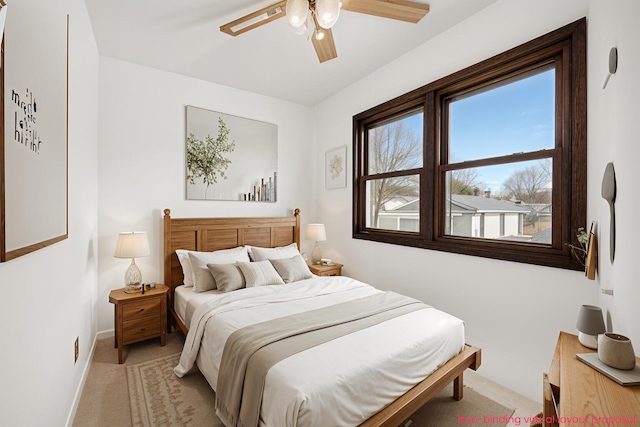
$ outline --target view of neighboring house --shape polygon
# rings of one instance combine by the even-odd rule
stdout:
[[[517,202],[494,199],[482,196],[460,195],[451,195],[447,208],[449,213],[449,222],[446,226],[446,233],[451,235],[475,237],[494,239],[503,239],[527,241],[531,241],[533,234],[525,234],[525,224],[532,230],[527,221],[532,214],[538,215],[534,207]],[[384,206],[384,210],[378,213],[378,228],[392,230],[419,231],[419,198],[414,198],[401,204],[395,199]],[[544,230],[540,228],[536,230]]]
[[[531,237],[523,233],[525,216],[531,212],[531,208],[516,202],[494,199],[481,196],[461,195],[451,195],[449,202],[450,221],[446,230],[449,235],[468,236],[486,238],[514,239],[526,241]]]
[[[544,203],[538,204],[528,203],[530,204],[523,205],[531,208],[531,213],[525,217],[524,234],[535,236],[538,233],[542,232],[551,228],[552,205],[550,203],[546,204]]]
[[[402,197],[396,198],[384,204],[383,208],[378,214],[378,224],[372,227],[388,230],[397,230],[419,232],[419,198],[411,197]]]

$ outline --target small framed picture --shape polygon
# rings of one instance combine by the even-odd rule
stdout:
[[[346,146],[342,146],[326,152],[325,157],[325,185],[326,189],[334,189],[346,187],[346,170],[347,166],[346,155]]]

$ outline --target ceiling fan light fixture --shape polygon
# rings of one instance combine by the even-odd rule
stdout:
[[[316,40],[322,40],[324,38],[325,34],[323,30],[321,29],[317,29],[315,32],[315,36]]]
[[[307,32],[308,28],[308,22],[306,19],[303,24],[298,27],[295,27],[289,23],[289,27],[293,33],[300,35],[304,34]]]
[[[286,7],[286,13],[290,26],[296,29],[302,27],[306,23],[309,5],[308,0],[287,0]]]
[[[340,0],[316,0],[315,7],[315,11],[319,26],[325,29],[331,28],[337,21],[339,16],[341,3]]]

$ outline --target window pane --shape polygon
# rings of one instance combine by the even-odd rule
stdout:
[[[551,244],[552,184],[552,159],[539,160],[451,171],[447,172],[445,177],[447,189],[445,205],[446,213],[445,234],[459,236]]]
[[[420,204],[419,191],[419,175],[414,175],[373,180],[367,181],[366,193],[368,210],[366,220],[366,228],[419,232],[419,208]]]
[[[399,171],[422,167],[423,159],[422,149],[423,141],[423,110],[416,110],[383,124],[368,129],[368,156],[369,174]]]
[[[555,80],[555,70],[551,64],[492,85],[465,94],[452,100],[449,106],[449,147],[450,163],[456,163],[465,161],[554,148]]]

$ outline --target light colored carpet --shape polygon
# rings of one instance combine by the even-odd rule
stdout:
[[[145,427],[158,426],[203,426],[222,427],[223,425],[215,414],[214,405],[214,393],[201,373],[195,369],[180,380],[173,372],[173,368],[178,364],[180,353],[126,367],[131,407],[132,425]],[[506,426],[514,412],[514,408],[507,408],[465,386],[464,397],[460,402],[452,399],[452,386],[450,385],[407,420],[403,425],[414,427],[451,427],[466,424],[490,424],[495,427]]]

